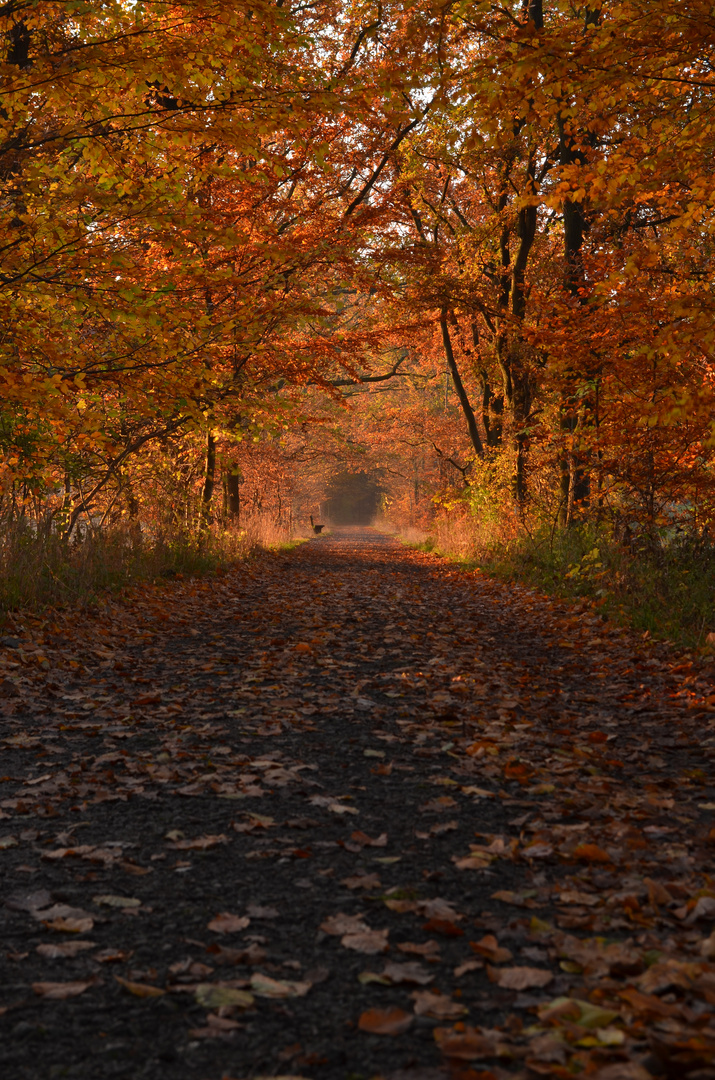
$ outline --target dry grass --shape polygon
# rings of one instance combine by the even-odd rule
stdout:
[[[164,578],[200,576],[245,559],[258,550],[287,544],[292,540],[286,528],[277,526],[270,519],[257,516],[249,520],[246,528],[228,529],[216,527],[205,531],[199,536],[157,528],[117,527],[76,535],[68,541],[55,533],[43,535],[30,526],[17,524],[6,525],[0,537],[0,612],[70,607],[95,607],[101,600],[102,594],[121,589],[138,581]]]

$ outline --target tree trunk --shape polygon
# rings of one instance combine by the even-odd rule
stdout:
[[[239,488],[240,480],[240,473],[237,463],[233,463],[226,475],[226,485],[228,497],[228,515],[230,520],[237,524],[240,516],[240,492]]]
[[[448,324],[448,313],[447,308],[443,308],[440,314],[440,323],[445,353],[449,369],[466,422],[471,443],[475,452],[479,457],[483,456],[484,450],[476,422],[474,411],[471,406],[455,360]]]
[[[216,461],[216,441],[211,431],[207,434],[205,469],[205,473],[200,514],[200,526],[202,531],[210,525],[212,520],[211,513],[211,506],[215,483]]]

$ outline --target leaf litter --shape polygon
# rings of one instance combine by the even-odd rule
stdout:
[[[703,1079],[715,1074],[715,887],[710,871],[715,841],[715,694],[710,666],[605,624],[591,606],[571,607],[405,549],[372,531],[346,530],[289,554],[266,555],[215,579],[163,583],[105,603],[98,615],[79,622],[69,613],[13,617],[23,656],[2,707],[0,796],[4,942],[0,1021],[12,1075],[27,1080],[58,1065],[88,1080],[108,1042],[102,1010],[112,1015],[112,1039],[138,1048],[147,1078],[285,1074],[284,1061],[314,1080],[360,1071],[366,1076],[560,1077],[582,1073],[604,1080]],[[46,1037],[15,1038],[13,1031],[34,1031],[39,1007]],[[114,1072],[129,1077],[137,1070],[129,1058]],[[383,958],[373,971],[364,970],[364,955]]]

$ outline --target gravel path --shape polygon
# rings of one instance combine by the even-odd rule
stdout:
[[[287,553],[262,556],[215,580],[167,582],[111,604],[94,616],[27,620],[0,643],[4,680],[0,685],[0,859],[2,950],[0,1073],[13,1080],[114,1077],[153,1080],[219,1080],[276,1076],[328,1080],[567,1076],[578,1070],[610,1080],[642,1080],[659,1075],[705,1080],[715,1077],[715,961],[713,866],[713,688],[698,669],[603,623],[590,609],[575,610],[408,549],[372,530],[341,530]]]

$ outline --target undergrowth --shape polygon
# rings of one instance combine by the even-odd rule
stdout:
[[[463,518],[456,529],[441,524],[435,535],[408,546],[445,556],[469,568],[479,568],[500,580],[523,582],[550,594],[569,599],[588,599],[604,616],[631,627],[644,636],[661,639],[686,648],[712,653],[715,639],[715,546],[707,538],[691,536],[678,539],[645,536],[628,544],[618,543],[607,529],[585,526],[559,530],[547,529],[488,538],[474,523],[469,544],[465,539],[466,526]]]
[[[14,525],[5,529],[0,542],[0,614],[20,610],[72,607],[91,608],[100,603],[103,594],[117,591],[143,581],[157,581],[200,576],[217,572],[267,547],[291,546],[301,541],[288,539],[274,531],[264,537],[265,529],[207,529],[199,536],[179,531],[170,532],[160,531],[140,533],[136,529],[118,528],[93,531],[65,540],[57,534],[42,535],[30,528]]]

